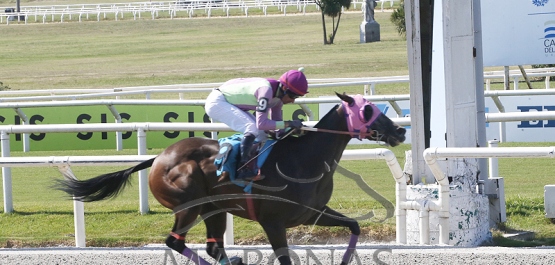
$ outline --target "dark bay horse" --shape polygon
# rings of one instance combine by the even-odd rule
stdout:
[[[198,138],[189,138],[181,140],[165,149],[160,155],[128,169],[81,181],[69,179],[61,180],[58,188],[82,201],[97,201],[116,196],[128,182],[132,173],[151,167],[149,175],[149,186],[154,197],[164,206],[174,211],[175,223],[166,241],[167,246],[189,258],[198,264],[209,264],[184,244],[187,231],[201,220],[196,218],[200,215],[206,226],[207,239],[206,252],[221,264],[232,264],[225,253],[223,239],[226,226],[226,212],[258,222],[263,228],[280,264],[291,264],[285,229],[301,225],[337,226],[348,227],[352,235],[341,264],[348,264],[353,255],[360,232],[358,222],[326,206],[332,194],[334,172],[350,139],[354,137],[380,141],[392,146],[397,146],[405,140],[405,129],[394,123],[374,105],[359,96],[337,95],[343,102],[328,112],[315,126],[317,131],[310,131],[299,137],[286,137],[275,144],[260,171],[267,177],[252,184],[252,193],[248,194],[240,187],[228,181],[218,180],[214,160],[220,151],[217,140]],[[243,264],[235,258],[233,264]]]

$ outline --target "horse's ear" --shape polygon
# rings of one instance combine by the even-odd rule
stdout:
[[[335,92],[338,97],[343,101],[347,102],[349,106],[352,106],[354,103],[354,99],[351,97],[347,95],[345,94],[347,93],[340,94],[336,92]]]

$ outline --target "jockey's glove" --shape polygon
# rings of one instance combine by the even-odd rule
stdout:
[[[294,120],[290,121],[285,121],[285,126],[288,127],[295,129],[301,129],[299,128],[303,127],[303,123],[299,120]]]

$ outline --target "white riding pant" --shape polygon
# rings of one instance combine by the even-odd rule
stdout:
[[[258,140],[264,142],[267,138],[266,133],[257,129],[255,116],[249,112],[242,110],[236,106],[227,102],[223,94],[218,90],[213,90],[206,99],[205,108],[207,115],[211,118],[213,122],[221,122],[227,125],[233,130],[244,134],[249,133],[257,137]]]

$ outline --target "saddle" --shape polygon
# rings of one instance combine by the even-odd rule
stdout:
[[[234,135],[224,138],[219,139],[218,141],[220,148],[219,152],[214,162],[217,168],[216,172],[220,182],[221,181],[229,177],[230,181],[241,187],[247,187],[250,191],[249,183],[246,182],[237,178],[237,171],[240,165],[240,144],[244,134],[234,134]],[[263,174],[260,170],[271,150],[273,146],[273,142],[277,140],[267,140],[262,147],[262,142],[256,140],[252,147],[250,157],[257,157],[244,165],[254,172],[254,171],[258,171],[259,174]]]

